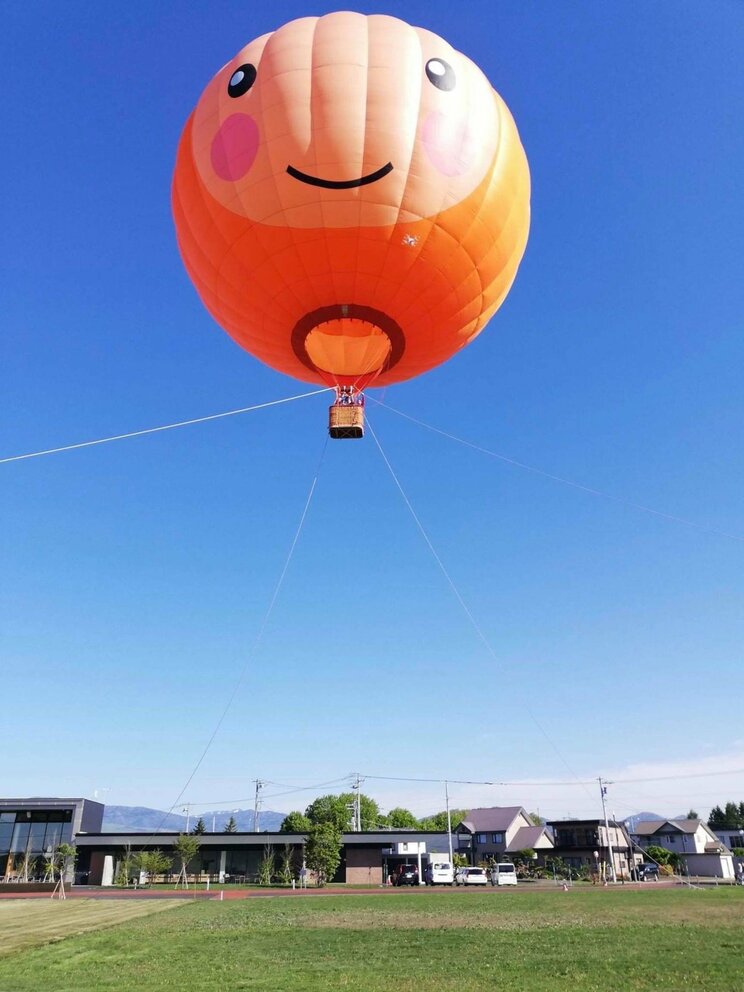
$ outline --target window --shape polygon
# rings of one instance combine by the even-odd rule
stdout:
[[[35,853],[40,853],[44,851],[44,839],[47,826],[46,822],[35,821],[33,819],[30,828],[30,838],[29,849]]]
[[[11,853],[25,853],[27,847],[30,828],[30,822],[17,822],[15,828],[11,845]]]
[[[503,832],[497,832],[492,834],[492,839],[494,844],[499,844],[503,843],[504,837]]]
[[[61,841],[62,823],[58,822],[50,822],[47,826],[44,842],[44,850],[52,849],[57,847]]]
[[[0,822],[0,854],[7,854],[10,848],[10,842],[12,837],[14,826],[14,822]]]
[[[483,833],[477,833],[476,836],[476,843],[480,845],[481,844],[487,844],[487,834]]]

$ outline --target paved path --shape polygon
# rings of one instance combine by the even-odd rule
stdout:
[[[399,898],[414,897],[419,893],[438,893],[444,898],[449,891],[471,891],[490,893],[495,897],[503,893],[501,889],[490,886],[465,888],[444,886],[430,887],[425,886],[400,888],[394,887],[365,888],[351,886],[322,888],[294,889],[271,888],[267,889],[244,888],[228,888],[223,890],[224,897],[219,889],[177,890],[170,888],[157,888],[123,889],[116,887],[101,887],[75,886],[67,889],[68,899],[134,899],[155,900],[159,899],[198,900],[231,900],[253,898],[275,898],[279,897],[304,898],[339,896],[380,895],[391,895]],[[652,891],[659,889],[675,887],[680,884],[671,879],[655,882],[618,884],[606,888],[627,891],[639,890]],[[48,892],[13,892],[13,886],[0,886],[0,900],[11,899],[51,899]],[[549,883],[527,883],[508,889],[513,894],[538,891],[562,893],[563,887]],[[580,886],[585,890],[590,886]]]

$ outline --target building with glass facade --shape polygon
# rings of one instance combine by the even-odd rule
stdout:
[[[44,876],[44,855],[54,850],[61,842],[74,843],[81,832],[100,831],[103,819],[104,805],[79,798],[33,798],[29,799],[0,799],[0,881],[10,882],[22,879],[29,881]]]

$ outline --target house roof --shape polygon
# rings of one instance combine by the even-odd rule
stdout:
[[[531,826],[520,828],[505,850],[508,852],[513,852],[535,848],[542,838],[550,841],[552,847],[552,842],[547,832],[543,826]]]
[[[518,805],[513,807],[497,807],[472,809],[457,827],[465,827],[470,833],[495,831],[500,832],[506,831],[520,813],[527,815],[522,807]]]
[[[663,828],[669,833],[670,828],[684,834],[694,834],[702,823],[701,819],[680,819],[678,820],[659,820],[645,821],[638,823],[632,833],[642,836],[647,836],[655,834]]]

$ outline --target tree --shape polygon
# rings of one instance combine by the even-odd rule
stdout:
[[[39,855],[33,853],[28,849],[23,856],[22,863],[20,867],[20,878],[22,882],[26,883],[30,881],[34,878],[39,860]]]
[[[539,813],[535,812],[531,812],[527,814],[528,818],[534,826],[543,826],[546,821]]]
[[[737,829],[744,828],[744,802],[736,803],[732,801],[726,803],[723,809],[718,805],[712,808],[708,820],[708,826],[715,830],[726,829]]]
[[[527,848],[515,852],[514,859],[515,864],[530,864],[537,859],[535,849]]]
[[[132,852],[131,845],[125,845],[123,857],[118,862],[115,879],[115,885],[123,887],[127,886],[130,880],[132,865]]]
[[[280,858],[279,876],[282,883],[287,885],[291,885],[295,877],[295,853],[291,844],[285,843]]]
[[[419,821],[408,809],[397,807],[387,813],[387,825],[394,828],[419,828]]]
[[[289,833],[307,833],[311,827],[311,822],[309,818],[299,811],[291,811],[283,820],[280,827],[280,832]]]
[[[651,860],[662,866],[666,866],[675,867],[679,865],[680,861],[680,857],[676,852],[671,852],[664,848],[656,845],[648,845],[646,852]]]
[[[446,831],[448,826],[447,815],[446,810],[424,818],[420,822],[420,828],[423,830]],[[450,814],[451,825],[453,829],[466,818],[469,811],[461,809],[451,809]]]
[[[353,793],[348,792],[337,795],[327,795],[319,797],[306,808],[305,815],[312,824],[333,822],[338,830],[342,832],[350,829],[352,822],[352,809],[355,797]],[[376,802],[368,796],[361,794],[360,799],[360,817],[362,830],[371,830],[377,827],[381,818],[379,808]]]
[[[136,852],[131,857],[131,864],[135,871],[146,873],[148,884],[152,884],[155,880],[157,876],[167,873],[172,866],[172,858],[167,855],[160,849],[155,849],[151,850],[144,850]]]
[[[237,833],[237,823],[234,817],[231,815],[224,828],[223,832],[227,834]]]
[[[318,886],[323,887],[329,879],[333,878],[341,859],[341,831],[334,822],[322,822],[311,825],[308,837],[305,853],[306,861],[308,868],[315,872]]]
[[[687,814],[686,818],[689,819],[699,819],[699,817],[698,813],[694,809],[690,809]]]
[[[50,852],[46,857],[47,865],[47,871],[51,873],[52,881],[55,881],[55,872],[57,876],[55,887],[52,893],[52,899],[56,893],[60,899],[66,899],[65,886],[66,875],[71,872],[77,857],[77,851],[74,845],[67,843],[60,843],[54,852]]]
[[[274,848],[269,844],[264,846],[264,852],[258,867],[258,881],[261,886],[270,886],[276,870]]]
[[[200,817],[197,822],[192,832],[195,835],[204,835],[206,832],[206,827],[202,818]]]
[[[348,829],[351,813],[339,796],[330,794],[316,798],[305,810],[305,815],[312,825],[317,825],[325,823],[332,823],[340,832]]]
[[[176,888],[181,884],[186,888],[188,887],[187,876],[187,865],[197,856],[201,842],[199,837],[192,834],[180,834],[174,845],[174,851],[180,862],[180,869],[178,878],[176,882]]]

